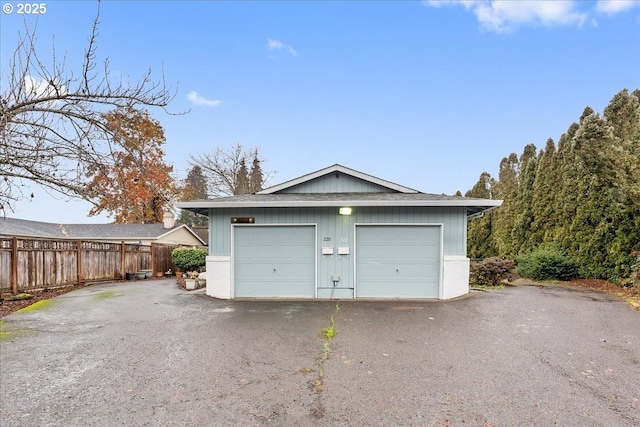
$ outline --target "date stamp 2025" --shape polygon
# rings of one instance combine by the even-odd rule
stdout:
[[[4,3],[2,6],[2,10],[4,14],[9,15],[14,13],[17,15],[42,15],[46,14],[47,8],[47,3]]]

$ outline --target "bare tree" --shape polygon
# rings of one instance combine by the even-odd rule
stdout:
[[[2,78],[6,85],[0,96],[0,211],[13,210],[16,202],[27,197],[21,190],[23,182],[29,181],[68,197],[84,199],[96,204],[96,195],[87,189],[86,173],[90,168],[108,169],[116,166],[115,153],[125,149],[106,124],[104,112],[114,108],[158,107],[164,110],[176,94],[165,82],[163,74],[157,81],[153,76],[150,68],[136,83],[117,78],[110,71],[108,58],[102,61],[97,60],[97,43],[99,23],[99,6],[81,62],[75,70],[67,66],[64,58],[57,58],[54,47],[51,64],[46,65],[36,48],[36,28],[25,25],[25,33],[19,35],[19,41],[6,73]]]
[[[245,149],[241,144],[237,143],[229,149],[218,148],[212,153],[205,153],[200,155],[200,157],[191,156],[189,163],[193,166],[200,166],[207,180],[207,186],[210,196],[217,197],[245,194],[252,192],[259,191],[263,185],[273,172],[265,172],[260,171],[261,182],[250,187],[250,180],[252,171],[248,170],[246,164],[252,161],[252,165],[259,164],[264,161],[259,158],[259,150],[257,147]]]

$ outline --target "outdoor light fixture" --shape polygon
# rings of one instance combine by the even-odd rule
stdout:
[[[351,215],[352,213],[352,208],[348,207],[343,207],[339,208],[339,214],[342,215]]]

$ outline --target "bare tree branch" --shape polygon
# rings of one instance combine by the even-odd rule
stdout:
[[[245,149],[241,144],[237,143],[227,150],[218,147],[213,153],[203,153],[199,157],[191,156],[189,162],[193,166],[199,166],[207,180],[207,187],[210,197],[221,197],[241,194],[245,194],[249,189],[246,184],[249,180],[249,171],[243,170],[242,165],[252,164],[255,158],[258,164],[265,161],[259,158],[259,150],[257,147]],[[261,182],[256,184],[256,187],[261,187],[268,179],[275,172],[271,171],[266,172],[260,171]]]
[[[165,83],[164,72],[157,81],[149,68],[136,82],[113,79],[107,58],[99,68],[97,57],[97,44],[100,15],[97,11],[78,74],[66,66],[66,56],[59,63],[54,46],[52,53],[53,62],[49,66],[42,61],[36,48],[36,27],[29,28],[25,23],[25,33],[21,34],[8,68],[2,78],[7,83],[0,96],[0,211],[13,210],[16,203],[26,197],[21,191],[25,182],[32,182],[69,197],[83,199],[96,204],[96,195],[87,190],[87,171],[99,169],[107,170],[117,167],[115,152],[125,149],[105,122],[104,113],[114,108],[127,108],[134,109],[156,107],[168,113],[166,108],[177,92]]]

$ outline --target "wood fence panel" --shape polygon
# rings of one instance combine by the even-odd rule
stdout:
[[[0,238],[0,292],[12,291],[12,285],[15,276],[18,290],[25,291],[50,287],[57,287],[78,284],[78,273],[82,282],[109,280],[124,280],[122,273],[123,243],[68,240],[27,239]],[[171,260],[171,251],[177,246],[156,244],[152,247],[136,244],[124,244],[124,254],[125,272],[137,272],[142,270],[165,271],[170,269],[175,270]],[[78,268],[78,257],[80,257],[80,268]],[[13,260],[14,248],[17,255]],[[157,259],[160,264],[154,265]]]
[[[11,282],[12,274],[12,239],[2,238],[0,241],[0,289],[10,288],[12,284]]]
[[[159,272],[163,273],[169,271],[175,272],[176,270],[175,266],[172,260],[171,253],[175,248],[180,247],[177,245],[153,244],[151,245],[152,257],[154,264],[153,269],[155,273]]]

